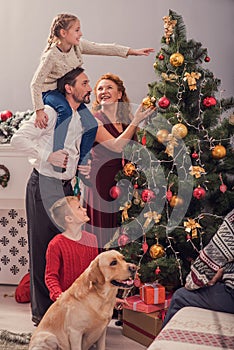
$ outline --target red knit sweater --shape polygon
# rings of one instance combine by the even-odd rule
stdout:
[[[70,287],[77,277],[88,267],[91,262],[98,254],[98,246],[96,236],[85,231],[82,231],[82,237],[79,241],[75,241],[68,238],[61,234],[56,235],[49,243],[46,254],[46,261],[45,282],[49,291],[51,300],[55,301],[63,291]]]

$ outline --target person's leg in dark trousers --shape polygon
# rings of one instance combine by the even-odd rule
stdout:
[[[183,287],[179,289],[174,293],[168,310],[165,318],[163,322],[163,327],[167,324],[170,319],[181,309],[187,306],[198,307],[215,311],[234,313],[234,290],[226,286],[222,283],[219,282],[214,285],[209,287],[201,288],[197,290],[190,291]]]
[[[26,196],[26,205],[28,230],[30,265],[30,278],[31,298],[32,320],[37,324],[52,303],[49,297],[49,293],[44,281],[45,265],[45,256],[47,247],[49,242],[56,234],[60,232],[60,229],[54,225],[50,218],[49,209],[54,202],[65,195],[71,195],[73,194],[71,186],[63,188],[61,181],[41,176],[33,172],[28,182]]]
[[[57,119],[55,127],[53,145],[53,151],[61,150],[64,149],[64,145],[67,133],[68,128],[72,117],[72,110],[64,95],[57,90],[51,90],[43,93],[43,100],[44,104],[52,107],[57,113]],[[64,168],[53,166],[54,170],[58,172],[62,172]]]

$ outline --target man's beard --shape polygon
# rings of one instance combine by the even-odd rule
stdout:
[[[73,98],[76,103],[83,103],[87,104],[90,103],[90,93],[86,93],[88,94],[84,95],[82,99],[78,98],[74,93],[72,96]]]

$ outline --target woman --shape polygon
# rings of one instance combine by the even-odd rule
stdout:
[[[95,85],[94,92],[96,100],[93,105],[94,116],[98,122],[98,128],[94,145],[92,152],[92,166],[90,176],[92,187],[87,189],[87,194],[86,198],[87,204],[87,211],[90,218],[90,224],[87,224],[87,230],[96,234],[98,240],[99,248],[102,249],[106,243],[110,241],[117,227],[117,213],[119,208],[117,202],[110,195],[110,190],[116,183],[115,176],[122,167],[122,152],[126,144],[134,137],[138,124],[152,113],[153,107],[144,110],[139,106],[134,116],[131,113],[129,100],[127,96],[123,82],[119,77],[110,73],[101,76]]]

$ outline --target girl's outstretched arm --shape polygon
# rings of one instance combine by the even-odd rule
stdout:
[[[134,49],[130,48],[127,54],[127,55],[142,56],[147,56],[151,53],[155,52],[156,51],[152,48],[148,48]]]

